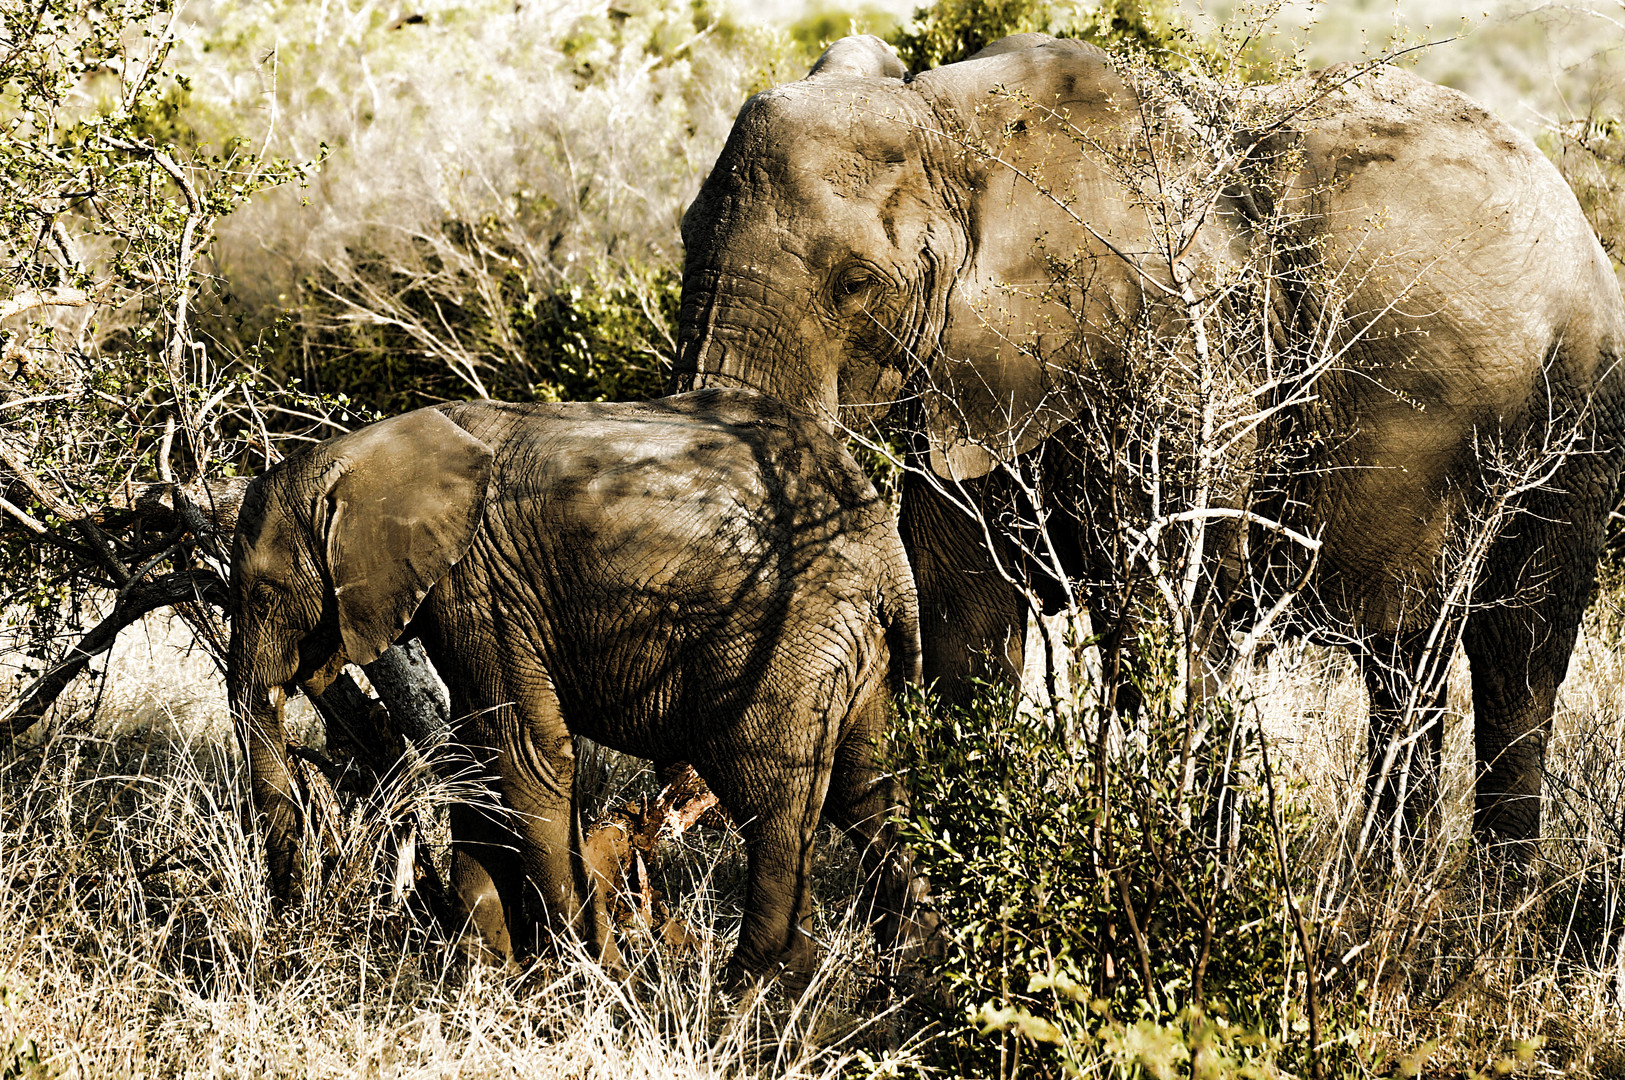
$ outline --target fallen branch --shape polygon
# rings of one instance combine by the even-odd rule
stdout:
[[[111,648],[119,632],[151,611],[201,599],[217,604],[224,602],[218,577],[209,570],[190,570],[164,576],[126,591],[109,614],[93,627],[65,657],[42,674],[32,683],[19,701],[0,713],[0,744],[7,743],[42,719],[71,681],[83,672],[93,658]]]
[[[652,882],[655,849],[660,840],[675,840],[696,824],[725,828],[730,821],[714,795],[690,764],[680,763],[662,773],[665,784],[659,796],[648,802],[630,802],[606,815],[586,832],[582,854],[591,885],[603,891],[613,916],[621,925],[655,935],[665,944],[679,946],[695,943],[695,935],[667,909]]]
[[[157,483],[134,486],[117,495],[91,517],[102,526],[116,529],[126,527],[138,520],[157,531],[167,531],[182,523],[194,529],[201,520],[201,527],[219,536],[229,536],[235,529],[244,494],[250,481],[246,477],[220,480],[196,480],[183,484]],[[190,518],[195,510],[197,521]]]

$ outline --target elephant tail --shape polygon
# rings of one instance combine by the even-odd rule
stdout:
[[[886,531],[885,559],[887,563],[881,598],[881,614],[891,659],[890,690],[894,695],[902,692],[905,685],[921,683],[922,677],[922,651],[920,631],[920,612],[914,580],[904,547],[894,525],[888,521]]]

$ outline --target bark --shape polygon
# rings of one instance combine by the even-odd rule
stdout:
[[[435,745],[450,736],[450,707],[448,694],[420,644],[414,640],[402,642],[385,651],[377,660],[363,668],[402,734],[421,748]]]
[[[377,777],[386,776],[410,744],[420,750],[436,745],[451,737],[448,694],[417,641],[406,641],[390,648],[379,659],[363,668],[381,701],[369,697],[349,676],[341,673],[320,695],[310,699],[328,727],[330,743],[339,742]]]
[[[167,532],[183,524],[190,530],[228,537],[235,529],[244,494],[250,481],[246,478],[231,478],[220,480],[197,480],[183,484],[161,483],[133,486],[118,494],[102,509],[90,516],[101,526],[116,529],[126,527],[139,519],[148,529]]]

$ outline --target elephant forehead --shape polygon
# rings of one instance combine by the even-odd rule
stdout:
[[[233,544],[233,571],[241,588],[250,588],[260,582],[285,583],[292,575],[294,553],[287,542],[293,533],[289,507],[284,492],[287,469],[281,469],[258,478],[251,484],[245,496]]]
[[[931,204],[932,187],[909,128],[896,118],[873,116],[868,123],[826,124],[822,130],[772,129],[731,148],[719,161],[686,223],[691,254],[698,254],[720,241],[730,249],[758,247],[806,259],[822,253],[816,238],[844,234],[847,248],[863,239],[852,230],[872,229],[875,241],[895,242],[901,220],[914,218],[913,233],[923,225],[922,210]]]
[[[742,155],[769,165],[803,162],[823,149],[838,152],[861,161],[860,167],[894,165],[917,153],[918,107],[903,87],[876,87],[866,82],[843,80],[826,83],[801,82],[767,91],[751,99],[740,113],[722,160]]]

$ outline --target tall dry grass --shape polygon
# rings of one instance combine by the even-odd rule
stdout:
[[[1557,707],[1547,752],[1542,844],[1527,866],[1472,837],[1474,767],[1470,677],[1459,650],[1451,667],[1444,747],[1442,826],[1404,875],[1354,859],[1351,852],[1362,821],[1366,706],[1363,682],[1345,654],[1299,643],[1285,644],[1260,665],[1253,688],[1265,728],[1313,808],[1311,857],[1296,873],[1306,906],[1331,930],[1340,961],[1330,984],[1359,1016],[1373,1068],[1431,1075],[1499,1075],[1507,1071],[1606,1077],[1625,1076],[1625,666],[1620,649],[1625,633],[1625,591],[1615,581],[1604,586],[1588,611]]]
[[[633,945],[640,964],[630,983],[616,983],[575,951],[512,975],[464,962],[454,945],[394,895],[393,829],[412,810],[459,794],[441,782],[396,785],[336,815],[343,865],[295,912],[270,910],[256,838],[242,827],[243,773],[212,665],[155,632],[121,644],[105,682],[85,689],[53,731],[0,772],[0,1069],[23,1075],[34,1059],[52,1076],[381,1076],[824,1077],[910,1073],[930,1049],[908,1038],[918,1019],[876,1006],[879,959],[853,913],[857,869],[851,848],[827,833],[820,847],[817,934],[829,953],[809,993],[797,1002],[776,991],[741,1001],[717,984],[738,921],[743,849],[722,834],[700,835],[667,852],[667,899],[704,941],[692,952]],[[1543,1073],[1625,1076],[1625,923],[1621,828],[1625,818],[1625,589],[1606,590],[1589,612],[1553,729],[1542,858],[1523,870],[1470,840],[1470,697],[1459,657],[1452,676],[1445,827],[1416,870],[1397,878],[1354,863],[1347,852],[1362,810],[1364,692],[1356,670],[1340,653],[1286,642],[1258,666],[1251,689],[1286,777],[1313,806],[1311,856],[1295,869],[1295,890],[1343,957],[1325,987],[1363,1047],[1357,1075]],[[308,712],[293,728],[319,748],[322,731]]]
[[[777,990],[740,996],[718,985],[739,919],[744,853],[736,839],[718,835],[667,851],[664,888],[701,944],[681,951],[634,944],[635,972],[626,984],[613,980],[576,948],[513,975],[465,961],[456,947],[393,895],[392,827],[415,808],[459,794],[439,782],[399,783],[338,814],[339,863],[297,910],[271,911],[256,836],[243,828],[244,776],[214,674],[202,657],[182,657],[162,641],[123,643],[107,683],[86,693],[48,736],[7,764],[0,781],[0,1075],[249,1077],[280,1076],[834,1077],[870,1062],[912,1059],[898,1012],[876,1003],[872,941],[856,916],[856,859],[828,834],[819,860],[819,941],[829,951],[808,993],[798,1001]]]

